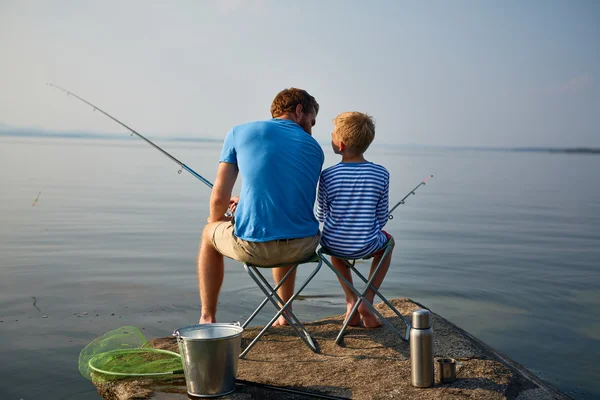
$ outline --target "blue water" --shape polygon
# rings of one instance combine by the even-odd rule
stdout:
[[[148,339],[168,335],[175,329],[198,321],[199,299],[196,281],[195,262],[200,233],[207,215],[209,189],[187,173],[177,174],[177,165],[136,138],[126,141],[68,139],[0,138],[0,397],[8,399],[98,399],[94,386],[78,374],[77,357],[88,341],[125,324],[139,327]],[[390,298],[407,296],[427,306],[521,364],[569,395],[582,399],[600,397],[600,367],[595,358],[600,352],[600,179],[600,157],[591,155],[471,151],[411,151],[403,147],[375,146],[366,153],[370,160],[384,164],[392,174],[391,201],[396,202],[430,173],[436,176],[400,206],[386,229],[398,240],[392,266],[381,290]],[[240,321],[262,298],[239,264],[227,261],[218,317],[222,321]],[[303,295],[335,294],[297,302],[295,307],[301,319],[310,320],[344,312],[343,297],[334,274],[323,269]],[[208,179],[214,180],[220,147],[219,143],[165,143],[163,147]],[[326,148],[326,167],[338,159]],[[265,312],[255,322],[265,323],[270,316]]]

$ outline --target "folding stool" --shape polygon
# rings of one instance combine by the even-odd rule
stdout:
[[[262,302],[243,324],[241,328],[245,328],[269,301],[274,305],[277,310],[276,314],[242,352],[239,358],[243,358],[256,343],[279,317],[283,315],[289,325],[311,350],[318,353],[317,347],[313,339],[307,330],[300,322],[289,307],[300,293],[314,277],[320,269],[322,265],[322,259],[314,252],[309,258],[295,262],[270,266],[258,266],[244,263],[244,267],[250,276],[266,296]],[[306,263],[318,263],[314,269],[299,288],[285,304],[277,294],[277,290],[288,278],[298,266]],[[272,287],[259,270],[290,266],[293,265],[276,287]]]
[[[318,250],[318,254],[321,259],[351,290],[358,298],[356,303],[351,311],[349,316],[344,323],[334,343],[338,344],[342,341],[344,333],[350,321],[358,309],[359,304],[364,301],[383,323],[405,342],[409,341],[411,325],[409,321],[371,284],[384,259],[394,246],[394,241],[391,237],[383,248],[384,252],[379,263],[374,270],[371,278],[367,280],[355,267],[356,259],[350,259],[337,255],[326,248],[322,247]],[[364,298],[369,288],[403,321],[406,326],[406,330],[404,336],[385,318],[381,314],[375,307]],[[330,263],[326,256],[333,256],[342,259],[353,272],[366,283],[365,287],[361,293]],[[374,254],[361,258],[364,259],[369,259],[373,258]]]

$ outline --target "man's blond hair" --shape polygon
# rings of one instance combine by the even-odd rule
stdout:
[[[344,145],[351,148],[361,154],[365,152],[374,139],[375,135],[375,125],[372,117],[366,113],[356,112],[345,112],[340,114],[333,120],[335,128],[334,133],[337,139],[344,143]]]

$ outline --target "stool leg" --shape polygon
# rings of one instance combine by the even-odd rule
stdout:
[[[293,322],[300,323],[295,317],[292,313],[293,321],[292,321],[289,316],[284,313],[288,303],[292,302],[298,294],[294,294],[287,303],[283,301],[278,294],[276,289],[272,288],[268,281],[264,277],[258,270],[256,267],[250,267],[250,269],[253,273],[255,277],[261,281],[262,285],[259,285],[267,297],[279,311],[277,315],[278,316],[282,315],[290,325],[294,325]],[[282,285],[286,281],[288,277],[297,266],[291,268],[288,272],[280,282],[278,287]],[[266,290],[270,288],[270,292]]]
[[[322,266],[322,262],[319,260],[316,267],[309,275],[301,286],[285,304],[280,309],[278,304],[284,304],[283,300],[277,294],[276,289],[272,289],[273,294],[270,298],[273,303],[279,310],[268,327],[270,327],[275,320],[282,314],[286,320],[298,335],[302,337],[295,325],[298,325],[299,329],[304,333],[305,342],[313,351],[317,352],[316,344],[314,342],[310,334],[300,322],[292,311],[289,311],[289,317],[285,312],[287,309],[318,272]],[[261,279],[264,286],[269,288],[271,287],[269,283],[255,267],[251,267],[257,275],[259,279]],[[291,269],[284,277],[278,286],[280,286],[288,277],[291,273]],[[273,302],[272,297],[275,297],[278,303]],[[296,265],[293,269],[297,268],[297,265]]]
[[[243,265],[251,277],[267,297],[263,301],[257,310],[252,314],[252,318],[263,308],[266,302],[270,301],[278,311],[275,315],[243,351],[239,357],[243,358],[256,343],[279,317],[283,315],[290,326],[312,351],[318,352],[316,345],[310,334],[293,313],[287,309],[301,292],[313,278],[320,269],[322,264],[320,259],[318,264],[302,285],[285,304],[281,298],[277,295],[277,290],[285,281],[297,266],[297,265],[288,272],[274,289],[255,266]],[[247,326],[248,321],[243,326]]]
[[[362,296],[360,292],[334,267],[326,257],[319,253],[322,260],[347,286],[358,298],[357,302],[351,311],[350,317],[345,320],[343,324],[342,328],[336,338],[335,343],[338,344],[342,341],[343,334],[347,327],[351,318],[357,310],[358,306],[362,300]]]
[[[248,318],[242,326],[244,329],[262,309],[266,304],[269,300],[269,297],[279,289],[291,274],[295,268],[291,268],[277,285],[273,288],[272,292],[268,294],[262,302]],[[247,272],[252,276],[251,272],[249,270],[249,266],[244,263],[244,267]],[[256,284],[256,280],[254,279]]]
[[[366,286],[362,293],[357,290],[351,283],[344,278],[319,250],[319,255],[321,258],[328,266],[351,290],[358,298],[356,303],[352,309],[349,316],[344,323],[334,342],[339,345],[348,326],[350,320],[357,310],[369,288],[375,292],[402,320],[407,325],[407,329],[405,335],[402,335],[370,302],[366,301],[365,302],[369,309],[374,312],[379,319],[402,340],[406,342],[409,340],[410,326],[409,322],[390,304],[372,284],[375,275],[381,265],[381,263],[377,266],[370,279],[368,280],[354,267],[354,263],[351,263],[345,260],[346,264],[366,283]],[[382,260],[389,251],[389,246],[385,251]]]
[[[371,285],[370,288],[388,307],[390,309],[403,321],[407,328],[404,335],[399,335],[404,341],[408,342],[411,325],[410,321],[405,318],[389,301],[378,289]],[[369,281],[355,268],[351,267],[352,269],[357,275],[360,278],[366,283]]]
[[[359,272],[354,263],[347,263],[349,267],[356,275],[366,283],[366,288],[362,294],[364,296],[369,288],[374,291],[375,295],[376,295],[404,322],[407,328],[405,334],[401,335],[397,330],[372,307],[373,311],[378,314],[383,321],[388,327],[392,327],[393,329],[401,339],[407,342],[409,341],[409,337],[411,326],[410,322],[395,308],[379,290],[372,285],[372,281],[377,272],[381,266],[381,260],[379,264],[375,269],[372,274],[371,279],[368,280]],[[387,247],[381,259],[383,260],[391,248]]]

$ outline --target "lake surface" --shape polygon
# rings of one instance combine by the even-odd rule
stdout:
[[[99,399],[94,386],[78,373],[78,354],[90,341],[125,324],[139,327],[148,339],[167,336],[175,329],[197,322],[200,314],[195,264],[199,238],[208,210],[209,189],[187,173],[177,174],[179,166],[139,140],[34,139],[0,138],[0,398],[5,399]],[[398,208],[386,228],[397,241],[392,266],[381,290],[388,298],[408,297],[425,305],[529,369],[564,392],[581,399],[600,397],[600,362],[600,214],[600,157],[591,155],[471,151],[415,151],[400,147],[373,146],[367,153],[367,159],[385,165],[391,173],[391,203],[395,203],[430,173],[436,176]],[[249,314],[262,297],[239,263],[227,261],[218,317],[220,321],[239,321]],[[300,319],[311,320],[345,312],[343,296],[334,274],[324,268],[302,294],[314,296],[294,304]],[[214,180],[220,149],[219,143],[157,143],[209,180]],[[339,161],[326,145],[326,167]],[[263,311],[254,323],[265,323],[271,314]]]

